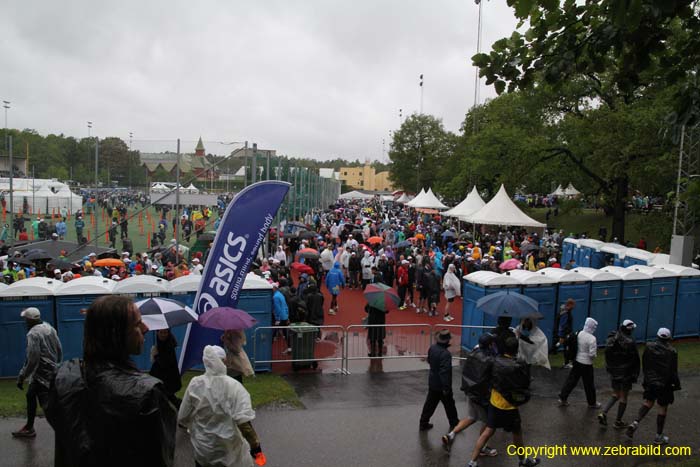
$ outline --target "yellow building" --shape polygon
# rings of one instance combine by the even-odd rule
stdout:
[[[393,187],[389,179],[389,172],[387,171],[376,173],[374,168],[368,162],[362,167],[341,167],[339,170],[339,179],[348,186],[355,189],[374,191],[393,191]]]

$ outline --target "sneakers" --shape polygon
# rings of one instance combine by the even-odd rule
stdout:
[[[469,464],[468,462],[467,467],[478,467],[478,463],[475,461],[469,461]]]
[[[654,444],[659,445],[666,445],[670,442],[668,437],[663,435],[664,434],[657,434],[653,441]]]
[[[19,430],[14,432],[12,432],[12,436],[16,438],[32,438],[36,437],[36,433],[34,429],[33,428],[29,428],[28,429],[26,425]]]
[[[614,428],[617,429],[622,429],[627,427],[629,425],[621,420],[616,420],[613,425]]]
[[[588,408],[591,409],[597,409],[602,407],[601,403],[599,402],[597,402],[591,405],[588,405]]]
[[[442,439],[443,449],[444,447],[445,451],[450,452],[451,447],[454,441],[454,437],[450,437],[449,434],[445,434],[447,435],[443,435],[441,439]]]
[[[404,310],[408,307],[405,305],[400,306],[398,309],[400,310]]]
[[[527,458],[527,457],[519,461],[519,466],[528,467],[532,467],[537,465],[541,462],[539,458]]]
[[[328,314],[331,315],[336,315],[336,311],[335,310],[331,308],[330,310],[329,308]]]
[[[559,407],[564,407],[569,405],[568,401],[565,399],[558,398],[558,403]]]
[[[569,369],[573,368],[573,367],[572,363],[568,363],[564,365],[563,364],[562,369]]]
[[[607,426],[608,425],[607,421],[607,417],[605,413],[604,412],[600,412],[597,417],[599,424],[603,426]]]
[[[627,429],[625,433],[628,438],[631,439],[633,438],[635,432],[638,427],[638,423],[639,422],[635,421],[634,422],[627,426]]]
[[[483,457],[494,457],[498,455],[498,454],[497,450],[486,445],[480,450],[480,451],[479,455]]]
[[[423,424],[419,425],[419,431],[426,431],[432,429],[434,425],[431,423],[426,423],[428,424]]]
[[[289,348],[288,348],[281,353],[284,355],[286,355],[292,352],[292,350],[290,346]]]

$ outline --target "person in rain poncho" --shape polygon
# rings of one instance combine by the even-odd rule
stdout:
[[[536,365],[551,369],[548,357],[548,341],[546,336],[531,318],[524,318],[517,327],[515,331],[519,343],[518,356],[526,363],[530,365]]]
[[[454,264],[450,264],[446,273],[443,279],[443,287],[447,301],[444,311],[444,320],[449,322],[454,319],[450,314],[450,307],[455,298],[461,295],[461,284],[455,273],[456,269]]]
[[[227,375],[224,360],[226,356],[224,349],[218,346],[205,346],[203,353],[203,361],[205,368],[205,374],[192,379],[185,393],[178,415],[178,421],[188,429],[197,465],[204,466],[212,466],[241,467],[254,465],[254,457],[262,456],[261,447],[251,423],[255,416],[249,393],[240,383]]]
[[[372,269],[374,265],[374,261],[369,252],[365,250],[363,259],[361,261],[362,286],[362,290],[365,290],[366,285],[370,283],[373,276]]]
[[[275,259],[281,262],[284,261],[286,265],[286,263],[287,259],[286,254],[283,248],[280,244],[277,248],[277,250],[274,255],[274,259]]]

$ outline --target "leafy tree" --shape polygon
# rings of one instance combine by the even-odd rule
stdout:
[[[389,177],[395,187],[411,191],[419,191],[424,187],[431,187],[438,180],[438,172],[442,164],[449,159],[454,150],[457,141],[455,135],[445,130],[440,119],[429,115],[421,114],[413,114],[405,120],[399,130],[394,132],[389,152],[389,157],[392,163]]]
[[[522,26],[530,25],[524,33],[518,31],[494,44],[490,53],[477,55],[472,58],[489,84],[493,84],[498,93],[547,85],[564,96],[560,105],[563,132],[549,150],[545,160],[564,157],[595,184],[613,218],[613,235],[624,239],[625,206],[634,170],[645,164],[657,168],[662,161],[665,150],[657,139],[665,116],[676,134],[682,125],[696,122],[700,98],[694,76],[700,54],[700,23],[695,2],[688,0],[604,0],[583,3],[572,0],[508,0]],[[647,106],[647,99],[655,101],[665,87],[673,91],[667,97],[672,103],[664,115]],[[610,138],[585,141],[587,136],[599,135],[601,131]],[[631,138],[639,135],[652,147],[634,143]],[[655,122],[643,115],[644,109],[653,111]],[[619,140],[612,128],[624,134],[624,141]]]

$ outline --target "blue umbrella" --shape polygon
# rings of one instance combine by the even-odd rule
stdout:
[[[411,242],[404,240],[393,246],[396,248],[405,248],[411,246],[412,246]]]
[[[542,318],[537,301],[519,293],[500,292],[480,298],[476,303],[476,308],[488,314],[495,316],[507,316],[515,318]]]

